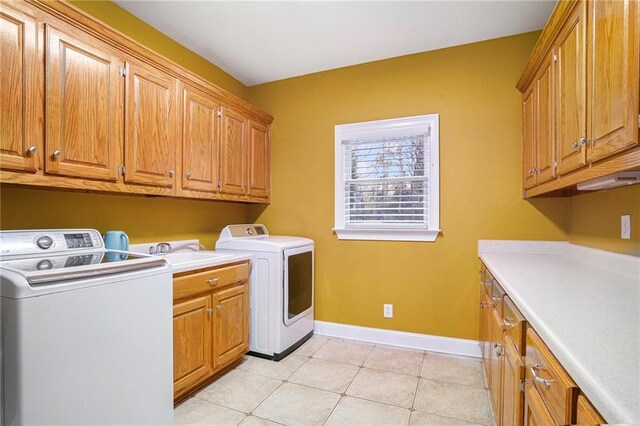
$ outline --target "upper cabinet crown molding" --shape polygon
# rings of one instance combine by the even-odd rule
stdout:
[[[614,173],[640,167],[640,14],[640,6],[637,0],[570,0],[559,2],[535,47],[517,86],[522,94],[523,128],[522,138],[523,154],[523,197],[544,195],[575,195],[577,184]]]

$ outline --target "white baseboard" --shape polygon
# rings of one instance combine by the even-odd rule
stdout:
[[[314,324],[314,334],[355,340],[373,343],[389,345],[449,354],[468,356],[479,358],[481,354],[477,341],[406,332],[357,326],[316,320]]]

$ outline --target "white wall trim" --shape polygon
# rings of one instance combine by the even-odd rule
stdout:
[[[315,334],[381,344],[396,346],[442,353],[474,357],[479,358],[481,355],[479,346],[477,341],[464,339],[437,336],[407,332],[357,326],[316,320],[314,331]]]

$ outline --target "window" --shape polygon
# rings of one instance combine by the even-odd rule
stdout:
[[[439,231],[439,157],[438,114],[341,125],[335,126],[335,231],[339,239],[417,241],[435,241]]]

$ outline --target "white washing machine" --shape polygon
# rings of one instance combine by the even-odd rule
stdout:
[[[228,226],[223,229],[216,245],[216,251],[250,252],[253,256],[250,279],[250,350],[252,354],[278,361],[290,353],[312,336],[314,327],[314,241],[306,238],[289,236],[271,236],[264,225],[241,224]]]

